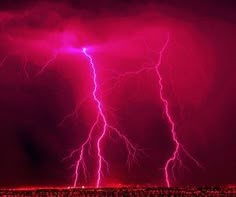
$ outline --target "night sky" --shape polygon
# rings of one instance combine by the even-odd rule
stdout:
[[[104,138],[102,146],[103,155],[109,163],[109,172],[104,168],[101,186],[140,184],[165,185],[163,169],[174,148],[169,125],[164,112],[163,104],[160,99],[157,75],[152,71],[143,72],[127,78],[116,78],[124,73],[140,70],[143,66],[150,67],[158,61],[158,54],[166,39],[168,32],[171,38],[163,56],[160,70],[162,75],[164,88],[163,92],[169,103],[170,112],[176,125],[176,131],[178,139],[188,152],[204,166],[200,168],[182,152],[180,156],[184,166],[177,166],[174,170],[175,177],[171,176],[171,182],[173,186],[196,185],[223,185],[236,183],[236,121],[236,55],[235,51],[236,35],[236,16],[235,5],[229,2],[219,3],[208,1],[193,3],[186,1],[119,1],[112,0],[90,1],[50,1],[14,1],[0,2],[0,157],[0,187],[47,186],[66,186],[74,184],[74,164],[79,155],[65,159],[73,150],[80,147],[96,117],[96,107],[91,96],[93,85],[88,60],[81,54],[68,50],[68,47],[86,47],[90,50],[97,69],[97,79],[99,83],[99,96],[103,103],[104,111],[109,122],[127,136],[130,141],[142,150],[137,153],[137,161],[129,168],[126,164],[127,154],[124,143],[112,132]],[[94,139],[91,143],[91,156],[85,156],[88,173],[87,181],[82,175],[78,185],[87,185],[94,186],[96,181],[96,154],[95,143]],[[55,59],[55,51],[58,47],[65,49]],[[68,117],[77,108],[78,113]],[[47,64],[47,68],[41,70]]]

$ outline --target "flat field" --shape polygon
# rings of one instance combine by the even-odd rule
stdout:
[[[7,197],[13,196],[28,197],[26,196],[43,197],[51,196],[64,197],[76,196],[87,197],[113,197],[138,196],[143,197],[150,196],[173,196],[171,197],[178,196],[209,196],[236,197],[236,186],[229,187],[173,187],[169,188],[165,187],[124,187],[110,188],[112,187],[106,188],[33,188],[11,189],[0,189],[0,196],[9,196]]]

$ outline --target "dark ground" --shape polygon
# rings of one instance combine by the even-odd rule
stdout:
[[[231,197],[236,196],[236,187],[183,187],[185,188],[177,187],[173,188],[159,187],[123,187],[119,188],[103,188],[97,189],[93,188],[79,189],[81,188],[71,189],[66,188],[34,189],[0,189],[0,196],[19,196],[23,197],[28,196],[56,196],[60,197],[79,196],[87,196],[91,197],[91,196],[95,197],[102,196],[100,197],[110,196],[108,197],[115,196],[155,196],[218,196]]]

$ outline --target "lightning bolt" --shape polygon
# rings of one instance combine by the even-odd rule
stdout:
[[[179,159],[179,152],[180,144],[177,138],[175,128],[175,122],[174,122],[169,110],[169,105],[168,100],[164,97],[163,90],[163,82],[162,84],[163,79],[160,73],[160,70],[159,70],[162,60],[163,53],[165,50],[169,42],[169,32],[167,38],[167,39],[164,45],[160,51],[159,55],[159,59],[155,67],[156,73],[158,77],[159,88],[159,92],[160,98],[164,106],[165,114],[167,118],[171,128],[172,139],[175,144],[175,149],[172,155],[167,161],[165,165],[165,180],[168,187],[170,187],[170,180],[169,176],[168,169],[171,163],[177,161],[175,160]],[[173,165],[173,170],[176,164]]]
[[[164,95],[164,91],[163,78],[160,71],[160,67],[162,62],[164,52],[165,52],[170,40],[170,36],[168,32],[167,34],[167,38],[164,44],[158,53],[158,59],[157,63],[154,64],[154,66],[145,66],[145,64],[143,64],[141,68],[139,70],[126,72],[122,74],[120,74],[114,79],[117,81],[113,87],[110,89],[112,90],[117,87],[122,79],[141,74],[145,72],[151,71],[156,73],[158,82],[159,92],[159,96],[161,101],[163,105],[165,115],[167,119],[169,125],[173,143],[175,147],[172,154],[171,155],[167,160],[165,164],[164,169],[165,182],[168,188],[169,187],[171,186],[171,175],[175,180],[175,172],[174,174],[175,169],[178,165],[186,168],[187,167],[183,166],[183,160],[182,162],[180,155],[182,151],[191,161],[193,161],[199,168],[204,168],[184,147],[179,141],[176,132],[174,119],[171,114],[168,100]],[[149,48],[146,43],[145,44],[151,51],[156,53],[154,50]],[[153,65],[153,61],[151,61],[152,63]]]
[[[101,144],[104,137],[107,131],[108,127],[107,119],[106,118],[103,111],[101,102],[99,98],[98,97],[98,87],[96,70],[92,57],[88,53],[86,48],[83,48],[83,52],[84,54],[89,60],[90,66],[91,64],[93,79],[93,83],[94,87],[93,92],[93,98],[96,104],[97,104],[97,108],[99,116],[97,118],[96,122],[98,122],[98,119],[101,117],[103,124],[102,132],[100,136],[97,141],[97,150],[98,162],[97,177],[96,186],[98,187],[100,186],[102,169],[102,162],[105,161],[104,158],[101,153]]]
[[[79,157],[75,165],[75,170],[74,174],[75,178],[74,181],[73,186],[76,187],[79,180],[79,175],[80,169],[82,169],[84,177],[87,178],[86,174],[86,164],[84,156],[85,156],[85,150],[88,145],[90,150],[91,146],[92,137],[93,133],[100,124],[102,125],[102,129],[99,132],[99,136],[96,140],[97,163],[97,170],[96,187],[100,187],[102,179],[103,171],[103,164],[105,164],[108,168],[109,164],[105,159],[102,152],[102,147],[103,141],[108,132],[108,131],[112,131],[121,139],[122,139],[127,149],[128,155],[127,159],[127,163],[130,165],[131,162],[136,160],[137,151],[140,150],[132,144],[130,140],[115,127],[109,124],[106,116],[104,112],[104,107],[99,94],[99,87],[97,77],[96,67],[94,61],[92,57],[88,52],[87,48],[83,48],[82,51],[83,54],[88,60],[92,73],[93,86],[92,97],[97,110],[97,115],[96,119],[93,124],[86,139],[79,148],[71,152],[69,158],[73,156],[75,153],[79,152]],[[66,118],[77,114],[77,108],[75,111],[65,117]],[[64,119],[60,124],[61,124],[66,120]]]
[[[180,165],[184,165],[180,157],[180,151],[182,150],[185,155],[189,157],[196,165],[202,168],[203,168],[199,162],[189,153],[179,141],[177,137],[177,135],[175,127],[175,123],[171,114],[170,111],[169,103],[167,98],[165,98],[163,91],[164,87],[162,82],[163,80],[162,76],[159,69],[162,61],[163,54],[166,49],[170,39],[169,33],[168,32],[166,41],[159,53],[159,58],[157,64],[155,65],[155,69],[158,79],[159,88],[159,92],[160,98],[163,104],[165,114],[167,119],[170,126],[170,130],[172,135],[172,140],[174,143],[175,147],[173,152],[169,159],[166,161],[164,169],[165,173],[165,181],[167,186],[169,187],[171,186],[169,169],[172,164],[172,166],[171,173],[172,171],[172,176],[175,177],[174,172],[174,168],[176,167],[177,163],[177,161]]]

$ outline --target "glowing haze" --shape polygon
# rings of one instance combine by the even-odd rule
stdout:
[[[198,185],[209,184],[232,184],[236,182],[234,156],[235,152],[234,115],[236,111],[234,107],[235,95],[235,63],[234,59],[235,28],[227,17],[232,11],[227,7],[227,14],[219,15],[213,10],[207,15],[204,10],[192,12],[190,8],[195,4],[189,4],[182,8],[176,5],[145,3],[138,4],[121,2],[117,5],[104,1],[97,7],[89,3],[83,4],[65,1],[64,3],[26,3],[16,7],[2,6],[0,13],[1,40],[0,61],[0,78],[1,94],[0,98],[1,136],[1,144],[0,185],[5,186],[47,185],[90,186],[96,187],[141,184],[172,186],[194,184]],[[204,9],[208,10],[207,2]]]

